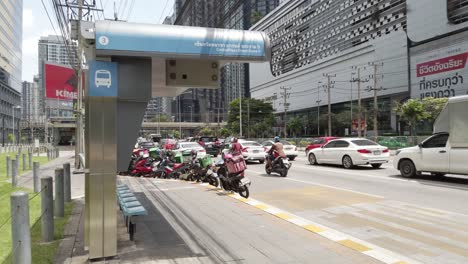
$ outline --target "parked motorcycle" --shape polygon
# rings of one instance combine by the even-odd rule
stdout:
[[[180,175],[187,172],[189,168],[189,163],[185,162],[186,163],[176,163],[172,161],[171,161],[169,156],[165,156],[159,164],[154,170],[153,168],[153,177],[157,177],[167,179],[167,178],[171,178],[178,179]]]
[[[245,162],[242,157],[234,157],[230,154],[224,154],[224,160],[219,160],[216,164],[217,171],[216,172],[219,177],[220,182],[223,189],[227,191],[231,191],[239,193],[239,195],[245,198],[249,198],[249,186],[251,185],[251,181],[244,174],[246,167]]]
[[[269,175],[272,173],[276,173],[280,175],[282,177],[286,177],[290,168],[292,165],[289,161],[287,157],[283,158],[278,156],[271,162],[271,166],[268,165],[268,162],[266,163],[265,168],[267,175]],[[270,155],[267,155],[267,159],[270,159]]]

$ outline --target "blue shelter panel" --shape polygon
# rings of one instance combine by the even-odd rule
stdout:
[[[120,50],[121,55],[130,54],[137,56],[155,56],[197,58],[216,58],[221,60],[258,61],[268,61],[270,57],[270,47],[267,35],[262,32],[224,29],[191,27],[168,25],[140,24],[115,21],[96,21],[96,50],[97,54],[108,54],[111,50],[113,55],[118,55]]]

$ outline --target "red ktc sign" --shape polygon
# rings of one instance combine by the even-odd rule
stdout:
[[[74,70],[72,68],[50,64],[44,64],[45,69],[44,74],[44,79],[46,94],[46,98],[50,99],[69,100],[77,99],[78,94],[77,91],[77,77]]]
[[[358,131],[358,123],[359,125],[358,119],[353,119],[352,122],[352,130],[354,131]],[[364,118],[360,120],[361,122],[360,128],[363,132],[364,131],[367,125],[367,123],[365,119]]]
[[[434,74],[455,70],[464,68],[467,60],[468,53],[459,54],[452,56],[443,58],[427,62],[417,64],[417,77],[421,77]]]

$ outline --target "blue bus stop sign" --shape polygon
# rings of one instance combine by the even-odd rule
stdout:
[[[102,97],[117,97],[118,91],[117,63],[113,62],[101,61],[91,61],[89,64],[89,96]]]

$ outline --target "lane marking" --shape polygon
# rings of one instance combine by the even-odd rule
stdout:
[[[358,194],[369,196],[381,199],[382,199],[386,198],[383,196],[375,195],[367,193],[356,191],[350,189],[342,188],[334,186],[323,184],[313,182],[309,181],[301,180],[290,178],[283,178],[283,180],[287,180],[299,182],[317,186],[326,187],[343,191],[346,191]],[[262,175],[263,173],[258,172],[254,171],[250,171],[257,174]]]
[[[336,241],[340,244],[345,246],[349,248],[351,248],[357,251],[362,252],[371,250],[371,249],[359,243],[353,241],[349,239],[344,239],[346,240]]]
[[[244,198],[236,193],[232,193],[227,195],[243,203],[251,205],[261,210],[288,222],[309,231],[331,240],[343,246],[361,253],[387,264],[408,264],[412,263],[416,264],[420,264],[420,262],[414,260],[396,253],[359,239],[320,224],[298,216],[288,212],[251,198]],[[218,192],[224,192],[223,190],[218,188]],[[198,185],[207,187],[207,185],[201,184]]]

